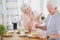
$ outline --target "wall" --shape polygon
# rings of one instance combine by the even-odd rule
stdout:
[[[15,0],[17,2],[12,2],[10,1],[15,1],[13,0],[2,0],[2,4],[3,8],[1,9],[1,5],[0,8],[0,10],[2,10],[4,11],[2,12],[4,15],[4,20],[5,26],[10,25],[11,29],[12,27],[12,22],[18,22],[18,28],[20,26],[21,18],[22,13],[23,14],[20,9],[21,5],[24,3],[28,3],[31,7],[33,10],[37,10],[38,12],[42,12],[42,10],[46,17],[48,13],[47,11],[46,4],[47,0],[42,1],[44,0],[37,0],[39,1],[35,0]],[[1,15],[0,18],[0,24],[2,23],[2,19],[1,21],[2,17]],[[1,13],[0,12],[0,14],[1,14]]]
[[[0,24],[2,24],[2,9],[3,5],[2,4],[2,0],[0,0]]]

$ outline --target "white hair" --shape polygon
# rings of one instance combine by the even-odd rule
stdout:
[[[60,6],[59,3],[60,5],[60,0],[48,0],[47,3],[51,3],[51,4],[54,8],[58,8],[59,10]]]
[[[28,5],[30,4],[23,4],[21,7],[22,12],[23,11],[31,6]]]

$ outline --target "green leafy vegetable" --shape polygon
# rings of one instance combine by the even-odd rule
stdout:
[[[42,22],[45,18],[43,15],[41,18]]]

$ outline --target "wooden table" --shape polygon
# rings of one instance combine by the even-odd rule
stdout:
[[[40,38],[42,39],[37,38],[33,38],[25,37],[20,37],[21,40],[48,40],[45,38]]]
[[[24,37],[20,37],[19,34],[13,34],[13,36],[11,37],[4,37],[4,40],[48,40],[45,38],[39,38],[41,39],[37,38],[31,38],[26,36]]]

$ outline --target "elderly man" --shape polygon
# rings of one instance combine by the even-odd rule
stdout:
[[[47,40],[60,40],[60,33],[59,35],[60,27],[60,13],[57,8],[57,5],[54,6],[53,3],[49,2],[48,1],[47,8],[49,12],[46,23],[46,26],[42,27],[41,26],[39,27],[43,30],[46,30],[47,31],[46,35],[39,34],[39,36],[38,34],[39,38],[45,37],[49,39]],[[55,1],[56,0],[54,0],[54,1]],[[57,0],[57,1],[58,1],[59,0]]]

